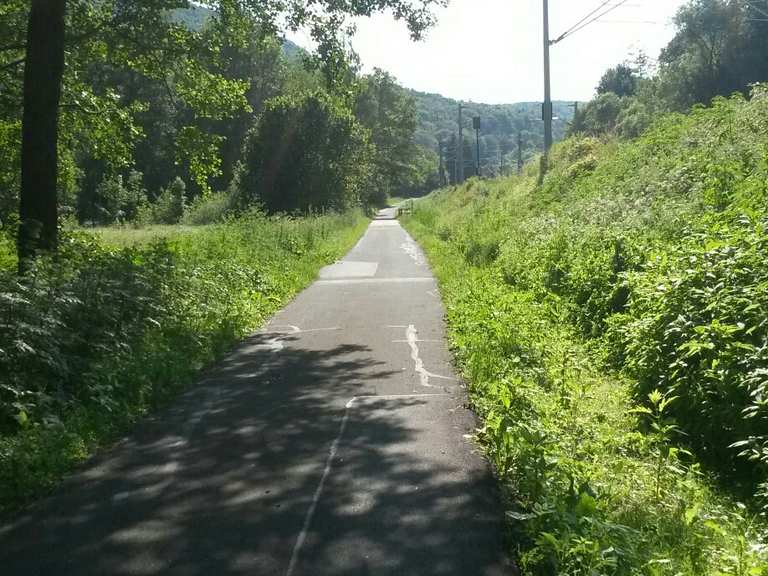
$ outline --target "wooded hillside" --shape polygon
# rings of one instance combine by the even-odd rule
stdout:
[[[478,103],[464,102],[463,123],[466,155],[470,167],[474,165],[476,154],[475,132],[473,128],[473,117],[481,116],[480,145],[481,172],[483,176],[495,176],[501,173],[511,173],[517,170],[518,156],[518,136],[522,141],[522,157],[525,162],[543,149],[543,124],[541,113],[541,103],[522,103],[493,105]],[[458,129],[458,101],[440,95],[410,91],[416,101],[419,122],[415,136],[418,144],[438,152],[442,142],[448,164],[452,163],[455,152]],[[573,102],[553,102],[554,112],[553,133],[555,141],[561,140],[565,135],[574,113]]]

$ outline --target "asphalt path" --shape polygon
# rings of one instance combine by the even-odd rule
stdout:
[[[54,494],[0,530],[0,571],[4,575],[277,575],[281,576],[444,575],[492,576],[508,573],[503,548],[503,522],[493,480],[471,437],[477,423],[465,406],[465,392],[454,372],[446,344],[442,302],[422,251],[388,211],[382,212],[353,250],[342,260],[322,270],[321,277],[271,320],[263,330],[246,340],[167,410],[144,421],[132,435],[92,460]]]

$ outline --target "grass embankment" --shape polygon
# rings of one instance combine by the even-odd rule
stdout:
[[[472,181],[461,187],[439,191],[419,203],[405,224],[427,251],[446,302],[451,341],[475,407],[485,422],[479,435],[505,489],[519,566],[524,574],[734,574],[755,576],[768,574],[765,513],[768,423],[768,192],[768,98],[759,90],[750,103],[738,98],[718,101],[713,107],[664,118],[640,140],[625,142],[572,139],[555,148],[549,173],[540,185],[533,165],[520,177],[486,182]]]
[[[76,464],[121,433],[144,414],[169,400],[194,379],[201,368],[218,358],[237,341],[256,328],[314,278],[319,268],[341,256],[357,241],[368,221],[353,211],[345,215],[292,219],[252,216],[218,225],[191,227],[118,228],[65,234],[58,261],[42,261],[22,282],[15,277],[11,243],[5,241],[0,276],[0,513],[7,513],[51,489]]]

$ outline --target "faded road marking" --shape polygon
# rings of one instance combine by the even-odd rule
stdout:
[[[322,475],[306,514],[301,530],[294,545],[285,576],[292,576],[296,568],[301,550],[304,544],[319,502],[323,492],[325,483],[331,472],[334,459],[347,426],[351,409],[358,400],[371,399],[380,399],[384,400],[406,398],[447,397],[451,394],[406,394],[404,395],[379,395],[355,396],[347,402],[338,433],[331,445]]]
[[[378,262],[354,261],[344,260],[346,261],[340,261],[325,267],[321,270],[319,275],[321,279],[373,277],[378,269]]]
[[[418,333],[414,325],[412,324],[406,328],[406,340],[411,349],[411,357],[414,362],[414,369],[419,374],[420,380],[420,384],[425,387],[434,388],[440,388],[429,383],[430,377],[433,378],[448,380],[455,380],[454,378],[433,374],[425,369],[423,361],[420,356],[418,345]]]
[[[400,223],[396,220],[390,219],[378,219],[380,220],[375,220],[371,222],[370,227],[400,227]]]
[[[339,327],[323,328],[303,330],[297,326],[291,325],[273,325],[273,327],[278,329],[283,328],[288,328],[287,332],[277,332],[277,335],[268,339],[262,343],[253,345],[251,348],[257,350],[267,350],[273,352],[279,352],[286,348],[282,340],[288,336],[311,333],[337,331],[342,329]],[[266,335],[275,334],[275,331],[261,332],[261,334]]]

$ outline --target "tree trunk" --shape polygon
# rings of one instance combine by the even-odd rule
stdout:
[[[35,255],[38,250],[54,250],[57,245],[57,186],[58,168],[57,161],[58,115],[64,64],[65,0],[32,0],[28,24],[24,75],[23,106],[20,211],[20,223],[18,241],[19,268],[23,271],[26,261]]]

